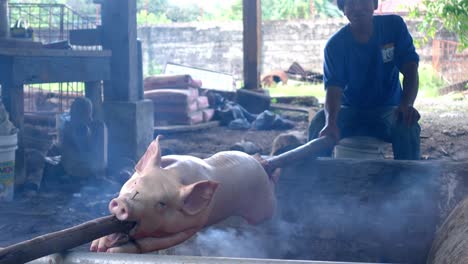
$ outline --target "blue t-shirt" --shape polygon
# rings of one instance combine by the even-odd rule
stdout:
[[[342,105],[369,109],[381,106],[395,106],[399,104],[401,98],[402,90],[399,78],[399,71],[404,64],[411,61],[419,63],[419,57],[415,50],[412,38],[402,18],[395,15],[386,15],[384,16],[374,16],[373,21],[374,28],[372,35],[367,43],[358,43],[353,37],[349,24],[341,29],[330,38],[325,48],[324,77],[325,87],[336,86],[343,88]]]

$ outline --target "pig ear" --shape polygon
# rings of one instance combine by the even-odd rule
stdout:
[[[146,167],[150,165],[158,167],[160,167],[161,161],[161,153],[159,143],[161,136],[158,135],[155,140],[154,139],[142,157],[141,157],[136,166],[135,169],[137,172],[142,173],[142,172]]]
[[[207,208],[212,199],[215,192],[219,184],[219,183],[211,181],[200,181],[193,184],[186,186],[182,187],[181,191],[181,195],[183,202],[182,210],[186,213],[190,215],[195,215],[199,213],[204,209]]]

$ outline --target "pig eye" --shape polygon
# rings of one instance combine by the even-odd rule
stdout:
[[[157,205],[159,208],[166,208],[167,204],[163,202],[158,202]]]

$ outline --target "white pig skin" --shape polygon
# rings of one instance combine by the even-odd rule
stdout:
[[[207,159],[200,159],[195,157],[183,155],[173,155],[160,157],[159,136],[152,143],[137,165],[135,174],[123,185],[118,198],[112,200],[109,205],[109,211],[121,220],[138,222],[135,228],[131,230],[129,241],[124,244],[114,245],[116,235],[112,235],[93,241],[91,245],[91,251],[108,252],[143,253],[167,248],[181,243],[189,238],[202,228],[209,226],[231,216],[241,216],[251,224],[257,224],[272,217],[274,213],[276,205],[274,190],[274,183],[267,174],[261,164],[253,157],[242,152],[234,151],[227,151],[218,153]]]

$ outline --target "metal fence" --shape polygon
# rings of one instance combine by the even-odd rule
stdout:
[[[450,84],[455,84],[465,82],[468,78],[468,50],[462,51],[459,49],[460,43],[453,41],[437,39],[433,41],[432,54],[432,65],[441,78],[442,78]]]
[[[9,3],[9,20],[12,25],[19,21],[25,21],[33,30],[33,37],[35,41],[39,41],[45,44],[67,40],[69,39],[69,31],[77,29],[91,29],[96,28],[98,22],[94,19],[84,16],[73,10],[69,6],[62,4],[44,4],[22,3]],[[74,47],[74,49],[96,49],[96,47]]]
[[[33,29],[33,40],[46,44],[69,40],[69,34],[70,30],[83,29],[92,29],[97,27],[100,22],[95,19],[84,16],[73,10],[68,5],[58,4],[9,3],[9,19],[12,25],[19,21],[26,22],[22,25],[27,25]],[[75,98],[84,96],[84,83],[78,82],[68,82],[64,83],[57,83],[35,84],[25,85],[24,105],[25,117],[25,122],[37,125],[51,127],[56,127],[56,122],[63,113],[69,111],[70,106]],[[99,46],[66,46],[75,50],[98,50],[103,49]]]

